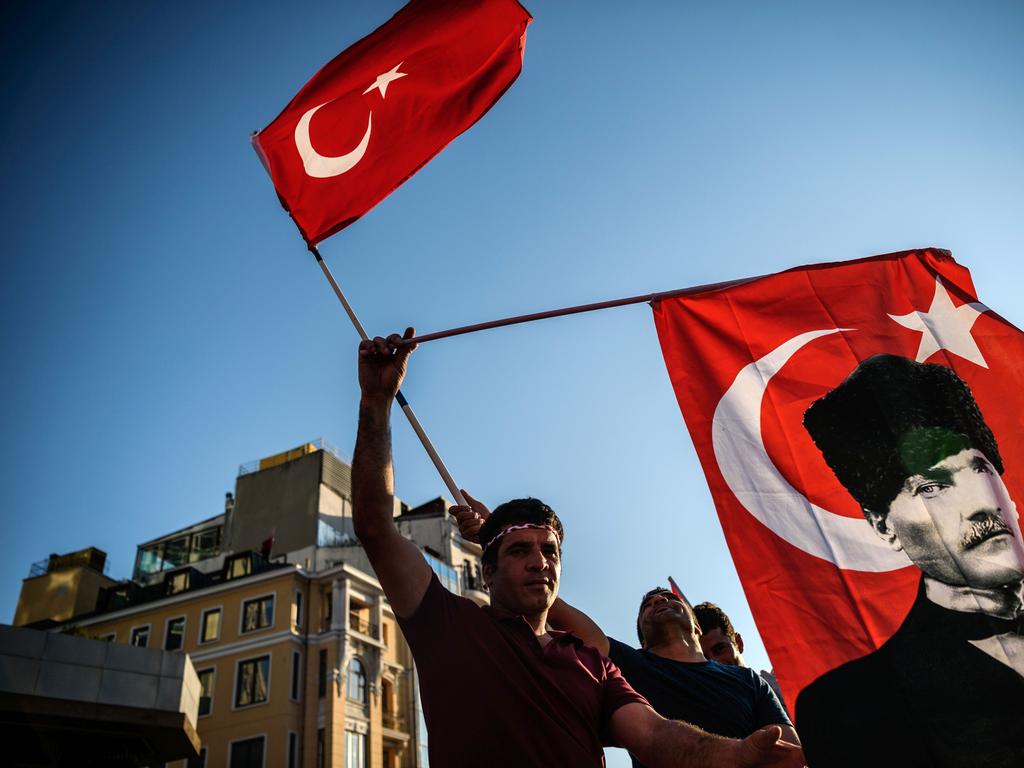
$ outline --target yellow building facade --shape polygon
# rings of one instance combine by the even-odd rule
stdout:
[[[426,765],[426,732],[419,709],[414,662],[391,609],[361,547],[352,535],[348,466],[328,451],[304,446],[282,459],[243,465],[236,486],[238,502],[229,493],[225,513],[139,545],[133,579],[116,582],[102,575],[103,559],[92,549],[50,558],[48,569],[38,563],[23,584],[17,623],[188,655],[203,686],[196,729],[203,749],[194,759],[167,764],[179,768],[415,768]],[[396,520],[402,533],[419,545],[426,560],[446,587],[479,603],[488,602],[479,578],[479,546],[462,541],[440,498],[413,510],[396,501]],[[82,589],[63,589],[71,578]]]
[[[371,768],[402,768],[417,765],[410,725],[415,722],[412,659],[376,579],[350,566],[344,565],[313,577],[296,566],[285,566],[76,622],[79,631],[97,639],[176,650],[190,655],[203,688],[197,730],[203,746],[200,760],[170,765],[319,767],[324,766],[364,766]]]

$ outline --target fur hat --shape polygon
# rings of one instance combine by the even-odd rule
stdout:
[[[935,364],[922,364],[903,357],[885,354],[865,359],[840,385],[812,404],[804,414],[804,425],[836,477],[864,509],[884,515],[908,478],[965,449],[974,448],[982,452],[1001,475],[1004,470],[997,444],[967,384],[950,368]]]

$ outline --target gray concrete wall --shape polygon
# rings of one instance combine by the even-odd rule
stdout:
[[[275,540],[272,555],[298,550],[316,544],[321,474],[324,452],[316,452],[283,464],[239,477],[236,482],[235,505],[225,532],[225,549],[230,551],[259,550],[262,542],[274,532]]]
[[[68,635],[0,625],[0,692],[17,695],[45,697],[52,699],[183,713],[195,728],[200,692],[200,683],[190,659],[182,653],[143,648]]]

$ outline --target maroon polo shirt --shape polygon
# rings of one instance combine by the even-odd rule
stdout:
[[[553,639],[543,648],[524,618],[495,607],[479,607],[470,600],[452,595],[435,576],[414,615],[398,620],[416,661],[424,714],[427,725],[430,763],[437,768],[486,765],[490,768],[581,768],[604,765],[603,745],[613,745],[607,726],[612,715],[623,704],[648,702],[631,688],[613,663],[569,632],[552,632]]]

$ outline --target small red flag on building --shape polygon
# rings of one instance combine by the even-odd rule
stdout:
[[[945,251],[930,249],[802,268],[655,303],[655,319],[667,367],[682,412],[702,464],[736,568],[787,700],[795,703],[796,724],[810,766],[1024,765],[1024,644],[1019,636],[1024,549],[1018,512],[1024,499],[1024,334],[979,301],[969,273]]]
[[[312,246],[355,221],[417,171],[450,142],[482,117],[514,81],[521,70],[529,14],[516,0],[412,0],[381,27],[343,52],[314,75],[270,125],[252,136],[253,145],[270,174],[282,205],[291,215],[307,243]]]

